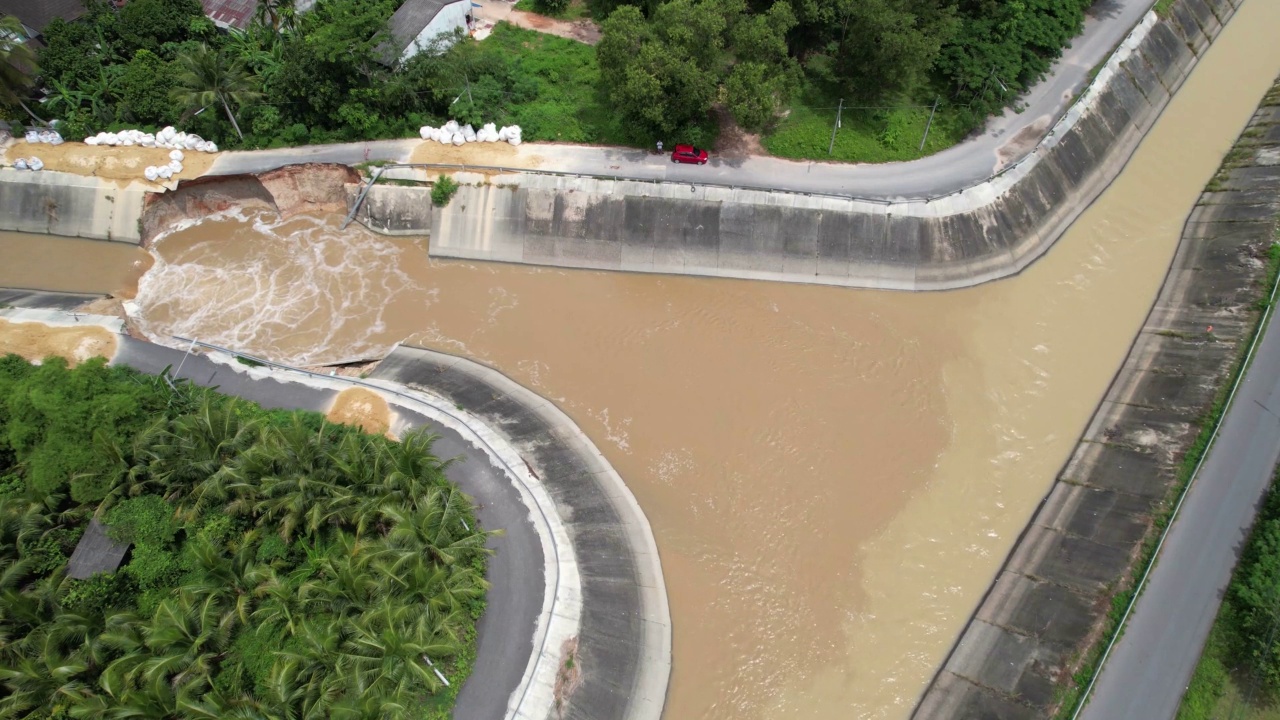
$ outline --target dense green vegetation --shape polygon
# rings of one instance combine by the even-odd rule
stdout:
[[[831,128],[840,101],[851,107],[836,157],[861,161],[916,157],[928,108],[939,102],[931,150],[952,143],[1035,81],[1080,29],[1088,0],[648,0],[531,1],[540,12],[567,17],[588,10],[602,26],[603,38],[596,48],[502,25],[484,42],[441,42],[437,48],[400,62],[386,32],[388,18],[403,0],[320,0],[312,11],[295,15],[284,0],[260,1],[257,22],[246,32],[222,33],[201,15],[199,0],[134,0],[118,12],[101,0],[85,0],[92,11],[78,23],[53,22],[45,31],[48,47],[38,57],[45,100],[34,112],[64,121],[70,138],[131,125],[152,128],[174,123],[225,145],[259,147],[411,136],[419,126],[446,120],[521,124],[525,138],[648,145],[659,139],[707,144],[717,133],[714,110],[747,129],[765,131],[774,153],[799,157],[826,157],[822,135]],[[19,102],[32,94],[22,77],[6,82],[3,104],[15,118],[23,115]]]
[[[1209,720],[1216,717],[1242,717],[1251,718],[1280,717],[1280,649],[1275,642],[1280,629],[1280,473],[1277,474],[1265,499],[1220,608],[1215,625],[1192,680],[1183,699],[1178,720]]]
[[[0,717],[40,719],[87,718],[445,718],[474,656],[474,625],[484,607],[485,532],[478,530],[469,500],[444,479],[445,463],[431,455],[432,435],[412,434],[399,443],[326,422],[317,414],[270,411],[203,390],[91,361],[72,371],[55,358],[38,367],[10,355],[0,365]],[[133,545],[121,569],[82,580],[67,577],[68,559],[92,518],[105,522],[113,539]]]

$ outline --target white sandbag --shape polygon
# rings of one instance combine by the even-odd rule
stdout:
[[[34,130],[30,130],[25,132],[25,140],[30,144],[38,144],[40,141],[40,133]]]
[[[63,138],[58,132],[54,132],[50,141],[49,140],[50,144],[55,146],[65,143]]]
[[[509,128],[505,126],[498,131],[497,138],[501,141],[505,141],[509,139]]]
[[[462,132],[465,142],[476,142],[476,133],[473,127],[469,123],[463,127]]]
[[[443,129],[440,133],[439,142],[442,144],[448,145],[452,144],[452,133],[447,132]]]
[[[515,136],[508,139],[508,143],[514,146],[520,145],[522,141],[519,136]]]
[[[157,173],[160,179],[168,180],[172,177],[173,173],[172,169],[167,166],[159,166],[157,169]]]
[[[29,169],[27,163],[26,159],[19,158],[15,160],[13,167],[18,170],[25,170]]]
[[[180,161],[184,160],[184,153],[180,150],[174,149],[169,154],[169,158],[174,161]]]
[[[106,133],[105,137],[103,141],[106,144],[110,146],[115,146],[119,144],[119,137],[114,133]]]
[[[100,143],[97,137],[89,137],[84,139],[84,143],[91,146],[96,146]]]
[[[147,180],[153,182],[157,180],[158,176],[157,168],[153,166],[148,166],[144,171],[144,175]]]
[[[170,126],[165,126],[157,135],[158,140],[162,138],[165,142],[169,142],[176,133],[175,127]]]
[[[120,145],[123,146],[128,147],[132,146],[136,144],[132,137],[127,136],[120,140]]]
[[[429,126],[422,126],[419,131],[420,139],[425,140],[430,139],[433,128]]]
[[[140,146],[151,148],[155,147],[156,143],[154,137],[144,136],[139,143]]]
[[[496,124],[492,123],[485,123],[482,128],[485,132],[490,133],[496,133],[497,129]]]
[[[39,158],[34,157],[27,159],[27,166],[30,170],[35,171],[39,171],[43,169],[44,164]]]
[[[460,128],[458,124],[455,120],[449,120],[442,129],[451,137],[454,134],[460,131]]]
[[[183,169],[183,165],[180,161],[176,160],[171,160],[167,165],[175,175],[181,173]]]
[[[452,144],[456,146],[460,146],[466,143],[464,136],[461,132],[455,132],[452,137]]]
[[[206,141],[206,152],[211,153],[215,153],[219,152],[218,147],[215,142],[211,141]]]

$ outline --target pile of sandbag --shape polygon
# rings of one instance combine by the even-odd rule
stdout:
[[[494,123],[487,123],[478,132],[469,124],[460,127],[455,120],[451,120],[439,129],[424,125],[420,130],[420,137],[424,140],[431,140],[446,144],[460,146],[466,143],[477,142],[507,142],[515,146],[522,143],[520,126],[506,126],[499,130]]]
[[[13,167],[17,170],[24,170],[39,171],[43,169],[44,163],[38,158],[33,157],[29,158],[20,158],[15,161]]]
[[[59,145],[64,142],[63,138],[58,132],[50,130],[39,131],[33,130],[28,130],[25,134],[25,140],[31,144],[44,144]]]
[[[181,150],[175,149],[169,152],[170,162],[165,165],[147,167],[144,171],[144,176],[148,181],[167,180],[182,172],[184,155]]]
[[[144,133],[138,130],[125,130],[114,133],[103,132],[85,139],[86,144],[91,145],[152,147],[213,153],[219,152],[216,143],[204,140],[200,136],[176,131],[171,125],[156,133]]]

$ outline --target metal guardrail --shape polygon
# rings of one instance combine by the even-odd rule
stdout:
[[[366,382],[361,379],[335,375],[325,375],[286,365],[194,339],[171,335],[173,339],[190,344],[182,362],[195,346],[222,352],[268,367],[321,379],[332,380],[338,379],[363,388],[382,393],[388,393],[413,403],[430,405],[433,409],[444,414],[465,428],[479,446],[500,462],[507,475],[522,485],[529,496],[533,496],[533,490],[492,445],[470,427],[467,422],[448,409],[427,403],[420,399],[391,388]],[[554,617],[561,590],[560,565],[560,550],[553,532],[548,532],[549,543],[553,551],[556,577],[549,615]],[[514,712],[508,712],[508,718],[518,715],[532,685],[532,673]],[[549,632],[544,632],[536,657],[540,658],[545,655]],[[533,502],[547,527],[551,528],[551,522],[541,505]],[[172,379],[177,379],[183,363],[180,364]]]

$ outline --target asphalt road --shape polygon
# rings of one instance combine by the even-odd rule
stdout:
[[[1221,427],[1220,434],[1184,502],[1140,598],[1095,687],[1081,718],[1090,720],[1157,719],[1174,717],[1197,663],[1237,559],[1280,454],[1280,336],[1273,323],[1260,342],[1252,364]]]
[[[1019,104],[1022,111],[1007,110],[1002,116],[991,120],[981,133],[943,152],[911,162],[860,165],[786,160],[770,157],[716,158],[705,166],[673,165],[666,157],[632,149],[571,145],[521,145],[510,166],[574,173],[614,175],[636,178],[719,183],[807,192],[823,192],[884,199],[920,198],[945,194],[984,180],[1004,166],[1026,155],[1087,83],[1092,69],[1109,55],[1152,6],[1152,0],[1099,0],[1087,17],[1082,32],[1042,81],[1029,90]],[[411,139],[246,152],[224,152],[215,162],[211,174],[252,173],[301,162],[330,162],[353,164],[366,160],[406,161],[419,140]],[[668,148],[680,138],[665,138]]]
[[[400,408],[400,415],[414,427],[430,424],[439,438],[432,449],[442,458],[462,456],[466,459],[449,467],[446,475],[476,501],[478,518],[485,528],[504,530],[502,537],[491,537],[488,545],[497,552],[489,560],[487,576],[491,584],[486,611],[479,622],[477,656],[473,672],[459,695],[452,717],[456,720],[492,720],[505,717],[509,698],[519,683],[533,651],[532,639],[544,592],[543,560],[540,543],[518,492],[482,451],[468,444],[456,432],[428,422],[424,417]],[[273,379],[256,380],[195,354],[183,359],[184,352],[122,336],[121,346],[114,362],[156,375],[168,366],[182,371],[174,375],[204,386],[216,386],[223,393],[251,400],[267,408],[325,411],[336,393]]]

